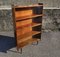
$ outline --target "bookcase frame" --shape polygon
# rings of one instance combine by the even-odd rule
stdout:
[[[33,42],[37,42],[37,44],[40,39],[41,41],[41,31],[42,23],[43,9],[43,3],[38,3],[38,4],[26,6],[18,6],[20,5],[16,6],[12,5],[12,12],[13,22],[14,32],[14,36],[16,40],[16,44],[17,50],[18,52],[20,48],[21,50],[21,54],[22,52],[22,48],[27,45],[30,44],[35,43]]]

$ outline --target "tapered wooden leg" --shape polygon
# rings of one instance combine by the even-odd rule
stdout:
[[[22,48],[20,48],[20,52],[22,55]]]
[[[17,48],[17,52],[23,54],[22,53],[22,48],[20,48],[20,52],[19,52],[19,48]]]
[[[19,48],[17,48],[17,52],[19,52]]]
[[[38,46],[38,42],[37,40],[37,44]]]

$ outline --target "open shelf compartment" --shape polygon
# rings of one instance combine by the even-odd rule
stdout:
[[[28,16],[18,17],[17,16],[16,21],[20,21],[30,19],[32,19],[36,17],[43,16],[43,14],[39,14],[41,15],[32,15]]]
[[[17,36],[18,37],[18,41],[21,42],[31,38],[32,36],[38,34],[42,32],[34,31],[30,31],[32,32],[28,32],[24,34]]]
[[[41,23],[37,23],[33,22],[30,24],[22,25],[18,25],[18,23],[16,29],[18,29],[28,27],[33,27],[38,26],[43,24]]]
[[[21,47],[21,48],[29,44],[31,44],[35,42],[42,40],[40,39],[35,38],[31,38],[27,40],[20,43],[19,42],[19,46],[17,47]]]

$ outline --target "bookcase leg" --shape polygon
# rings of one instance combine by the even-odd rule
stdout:
[[[20,52],[22,55],[22,49],[21,47]]]
[[[37,40],[37,44],[38,46],[38,42]]]
[[[17,48],[17,52],[19,52],[19,48]]]
[[[38,45],[38,41],[37,40],[36,44],[31,43],[33,44],[31,45]]]
[[[17,52],[21,54],[22,54],[22,48],[18,49],[20,48],[17,48]]]

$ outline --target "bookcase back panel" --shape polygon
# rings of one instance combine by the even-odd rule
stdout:
[[[16,30],[17,34],[16,32],[17,35],[17,39],[18,37],[19,36],[32,31],[32,28],[30,27],[22,27],[24,28],[20,28],[19,30]]]
[[[21,22],[16,22],[16,28],[23,27],[29,26],[32,22],[32,19],[27,19],[29,20],[19,21]]]
[[[32,21],[32,19],[27,19],[29,20],[19,21],[21,22],[16,22],[17,35],[17,36],[20,35],[24,34],[25,33],[32,31],[31,25]]]
[[[16,35],[17,37],[23,34],[22,28],[18,30],[16,30]]]
[[[15,12],[15,16],[16,18],[21,17],[28,16],[32,15],[32,10],[30,9],[26,9],[28,10],[17,11]]]

